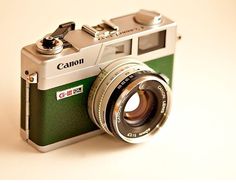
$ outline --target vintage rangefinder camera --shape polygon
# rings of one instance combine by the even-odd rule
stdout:
[[[36,43],[23,47],[21,54],[21,136],[30,144],[40,151],[44,152],[94,136],[105,132],[116,138],[129,143],[139,143],[156,133],[166,120],[169,113],[171,100],[171,90],[174,54],[176,39],[176,23],[156,12],[144,10],[138,12],[109,20],[103,20],[101,24],[93,26],[83,25],[81,29],[75,31],[75,24],[71,22],[60,25],[53,33],[47,35]]]

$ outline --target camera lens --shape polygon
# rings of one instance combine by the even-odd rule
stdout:
[[[99,127],[109,134],[129,143],[138,143],[143,141],[154,134],[155,134],[165,121],[169,113],[171,98],[171,92],[168,84],[163,79],[163,78],[145,64],[133,59],[123,59],[112,63],[102,70],[93,85],[89,94],[88,103],[88,111],[91,118],[95,123]]]
[[[143,125],[149,118],[153,117],[154,112],[155,113],[157,105],[157,102],[155,97],[153,93],[149,91],[139,90],[141,91],[137,92],[128,99],[128,101],[125,106],[124,113],[124,121],[129,125],[133,127],[135,127]],[[132,106],[134,106],[137,102],[139,106],[135,106],[135,109],[131,110],[129,109],[129,105]]]

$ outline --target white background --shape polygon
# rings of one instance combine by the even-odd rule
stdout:
[[[200,0],[196,1],[182,0],[175,1],[165,0],[131,0],[107,1],[103,0],[97,1],[48,1],[44,0],[38,1],[10,1],[0,0],[0,64],[1,68],[0,77],[0,178],[7,179],[73,179],[77,178],[84,179],[236,179],[236,95],[236,1],[232,0]],[[100,136],[44,154],[40,153],[21,140],[19,135],[20,113],[20,48],[34,42],[46,34],[53,31],[61,23],[73,20],[77,23],[77,29],[83,24],[95,25],[102,20],[138,11],[140,8],[158,11],[178,22],[178,32],[184,37],[177,44],[174,73],[173,104],[170,118],[153,140],[144,144],[136,145],[128,145],[118,141],[107,135]]]

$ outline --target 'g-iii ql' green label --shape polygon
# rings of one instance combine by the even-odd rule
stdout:
[[[69,97],[76,95],[77,95],[83,92],[83,85],[81,85],[71,88],[61,91],[56,92],[56,96],[57,100],[59,100]]]

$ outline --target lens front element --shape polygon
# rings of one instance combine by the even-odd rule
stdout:
[[[147,119],[151,117],[151,113],[152,115],[155,111],[157,106],[157,103],[156,98],[155,98],[153,93],[149,91],[141,90],[140,90],[134,94],[128,101],[125,106],[124,113],[124,118],[125,122],[129,124],[131,126],[135,127],[143,125],[146,121]],[[133,110],[132,111],[128,111],[127,108],[128,106],[126,105],[130,105],[137,103],[137,101],[139,102],[138,106]],[[137,96],[135,101],[135,96]],[[132,104],[127,104],[130,103],[131,103],[132,101]]]
[[[88,102],[88,111],[91,118],[98,126],[109,134],[114,136],[126,142],[133,143],[138,143],[143,141],[155,133],[162,125],[165,121],[169,112],[171,97],[171,92],[167,83],[156,73],[146,65],[135,60],[131,59],[116,61],[109,65],[101,72],[91,89]]]

